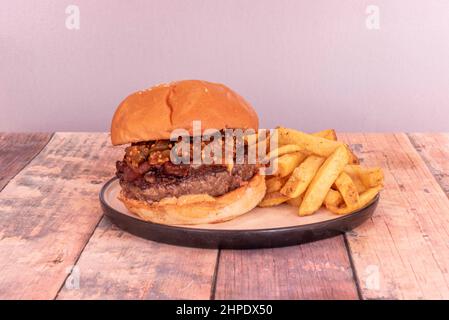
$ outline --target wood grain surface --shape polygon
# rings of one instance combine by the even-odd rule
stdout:
[[[0,133],[0,189],[1,191],[11,178],[12,178],[19,172],[43,149],[50,139],[52,135],[51,133]]]
[[[102,215],[98,199],[98,193],[103,182],[114,174],[114,160],[122,153],[110,146],[108,134],[56,133],[48,144],[36,158],[9,182],[0,194],[1,217],[0,222],[0,298],[43,299],[50,299],[54,298],[95,228]]]
[[[449,276],[447,269],[449,262],[449,200],[408,138],[406,134],[350,134],[343,137],[355,146],[364,164],[383,167],[385,172],[385,188],[382,192],[378,208],[371,220],[347,235],[348,244],[361,290],[363,299],[449,299]]]
[[[210,299],[218,251],[166,245],[136,237],[118,229],[104,217],[82,254],[76,266],[79,277],[79,288],[72,286],[64,286],[57,299]]]
[[[220,299],[358,299],[357,290],[343,238],[341,236],[302,245],[282,248],[254,250],[222,250],[220,255],[216,287],[215,298]]]
[[[107,133],[88,133],[22,134],[8,134],[0,134],[0,298],[65,299],[158,299],[163,298],[214,299],[358,299],[449,299],[449,177],[449,134],[340,134],[339,138],[349,142],[361,158],[364,165],[381,166],[385,172],[385,187],[373,219],[346,235],[293,247],[257,250],[210,250],[179,247],[161,244],[138,238],[118,229],[102,216],[97,195],[103,183],[115,174],[114,163],[124,155],[121,147],[111,147]]]
[[[413,133],[408,135],[413,145],[421,156],[429,169],[449,198],[449,133]]]

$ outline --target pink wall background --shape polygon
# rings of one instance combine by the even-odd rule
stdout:
[[[65,1],[35,0],[0,0],[0,131],[99,131],[108,130],[111,117],[117,104],[130,92],[158,83],[177,79],[196,78],[225,83],[248,99],[257,110],[264,128],[281,124],[311,131],[331,127],[346,131],[449,131],[449,1],[383,0],[272,1],[260,0],[227,1],[183,0],[160,1],[76,0]],[[80,31],[67,30],[65,9],[70,3],[80,7]],[[365,25],[366,8],[370,3],[380,7],[380,30],[368,30]]]

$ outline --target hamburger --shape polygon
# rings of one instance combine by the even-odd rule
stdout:
[[[121,191],[119,197],[129,211],[148,221],[166,224],[198,224],[223,222],[239,216],[253,209],[264,197],[266,189],[264,177],[259,172],[258,164],[247,162],[247,146],[244,147],[244,155],[242,163],[218,161],[211,163],[177,163],[173,158],[176,148],[181,141],[172,139],[174,130],[181,130],[188,134],[187,141],[193,146],[198,133],[202,135],[209,129],[220,131],[231,129],[258,130],[258,117],[251,105],[235,92],[221,84],[195,80],[186,80],[156,86],[146,90],[136,92],[127,97],[118,107],[113,117],[111,128],[112,145],[127,145],[123,159],[116,163],[116,175],[120,181]],[[194,125],[195,121],[201,121],[201,132],[195,131]],[[201,142],[201,146],[203,151],[207,143]],[[237,155],[234,147],[233,161]]]

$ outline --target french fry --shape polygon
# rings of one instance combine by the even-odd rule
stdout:
[[[286,202],[290,205],[295,207],[299,207],[302,201],[303,197],[303,195],[300,195],[300,196],[293,198],[288,199]]]
[[[300,151],[302,149],[297,145],[292,144],[288,145],[285,145],[275,149],[271,151],[267,154],[266,159],[267,163],[270,160],[278,158],[286,154],[293,153]]]
[[[378,167],[364,168],[359,165],[349,165],[344,167],[344,171],[350,175],[354,180],[353,176],[357,176],[366,188],[370,188],[383,185],[383,180],[384,178],[382,169]]]
[[[339,191],[338,191],[331,189],[330,189],[327,194],[324,201],[325,206],[333,206],[337,207],[341,205],[343,202],[344,201],[342,196]]]
[[[289,198],[283,195],[278,192],[273,192],[271,193],[267,193],[260,203],[257,205],[260,207],[269,207],[278,205],[287,201]]]
[[[317,132],[316,132],[311,135],[318,137],[319,137],[330,140],[337,141],[337,137],[336,133],[334,129],[326,129],[328,130],[324,130]]]
[[[369,189],[363,193],[361,194],[360,194],[358,203],[354,206],[349,206],[341,207],[330,205],[326,205],[326,208],[332,212],[336,214],[347,214],[362,208],[372,201],[382,188],[381,186],[377,186],[379,187],[374,187]]]
[[[359,177],[354,177],[356,178],[351,177],[352,180],[355,186],[358,193],[360,194],[366,191],[367,189],[360,179]]]
[[[382,169],[378,167],[373,167],[375,168],[361,168],[361,173],[360,173],[363,184],[368,188],[370,188],[378,186],[383,186],[383,182],[384,178]]]
[[[281,127],[277,129],[278,135],[278,141],[279,145],[287,145],[294,144],[299,146],[301,151],[306,153],[313,154],[324,157],[328,157],[339,147],[344,145],[342,142],[334,141],[301,132],[296,130]]]
[[[343,199],[347,206],[352,206],[356,205],[359,200],[359,195],[356,187],[350,176],[346,173],[342,172],[338,177],[335,182],[335,184]]]
[[[282,190],[281,189],[289,178],[287,175],[287,177],[271,176],[273,177],[266,178],[266,188],[267,188],[266,192],[269,193],[274,192]]]
[[[348,153],[345,147],[341,145],[326,159],[311,182],[304,196],[304,198],[299,209],[299,215],[301,216],[310,215],[321,207],[329,190],[345,166],[348,162]]]
[[[330,140],[337,141],[337,137],[336,133],[334,129],[326,129],[328,130],[324,130],[311,134],[314,136],[324,138]],[[350,145],[345,144],[346,147],[348,152],[349,158],[348,163],[351,164],[359,164],[360,162],[358,158],[353,152],[349,146]]]
[[[275,175],[281,177],[285,177],[291,174],[296,167],[304,160],[306,156],[303,153],[299,152],[295,152],[297,153],[293,153],[285,154],[274,161],[277,161],[277,169],[275,173]]]
[[[250,134],[243,136],[245,142],[249,145],[255,144],[260,142],[262,141],[266,141],[268,142],[272,135],[274,131],[268,131],[263,135],[258,133]]]
[[[284,195],[290,198],[295,198],[304,193],[307,188],[320,167],[323,163],[325,159],[321,157],[313,155],[309,155],[297,168],[296,167],[290,177],[282,188],[280,192]]]
[[[344,172],[350,176],[354,183],[356,187],[358,193],[360,194],[366,191],[367,189],[360,178],[358,171],[353,168],[357,166],[351,165],[346,165],[344,169]]]

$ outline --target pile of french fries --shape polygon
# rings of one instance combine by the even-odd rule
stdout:
[[[348,145],[338,140],[335,131],[331,129],[309,134],[295,130],[280,127],[276,129],[278,141],[278,148],[269,152],[266,157],[277,162],[277,168],[273,174],[266,177],[267,192],[263,200],[259,203],[259,207],[268,207],[286,203],[298,208],[299,216],[311,215],[324,205],[327,209],[336,214],[347,214],[366,206],[376,196],[383,186],[383,172],[379,167],[368,168],[360,166],[359,160],[351,150]]]

